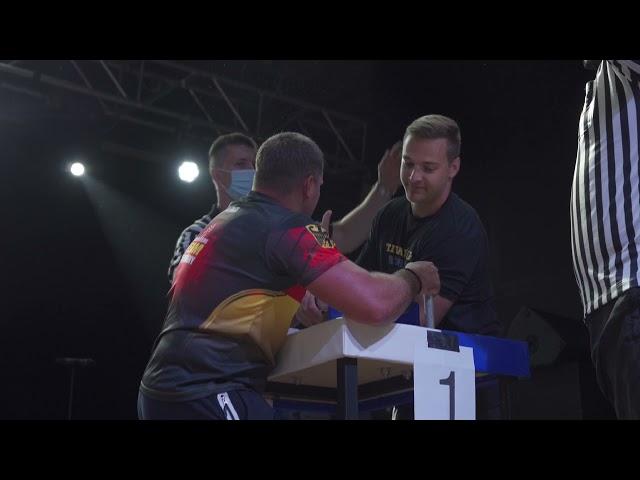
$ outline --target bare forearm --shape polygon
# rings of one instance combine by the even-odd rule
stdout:
[[[392,275],[388,275],[377,273],[372,273],[373,276],[384,276],[383,283],[377,297],[381,304],[377,307],[382,312],[382,323],[387,323],[396,319],[404,312],[412,301],[416,293],[422,290],[419,281],[411,272],[401,269],[396,272]],[[393,279],[389,287],[389,276]]]
[[[349,253],[356,249],[367,239],[373,219],[378,211],[391,199],[391,193],[387,191],[377,182],[376,182],[362,203],[349,213],[341,220],[333,224],[333,229],[332,238],[340,250],[345,253]]]
[[[370,324],[381,324],[393,321],[403,312],[415,296],[421,292],[431,295],[438,294],[440,286],[436,267],[431,262],[413,262],[391,275],[375,272],[368,272],[351,261],[344,261],[331,268],[307,286],[308,290],[317,297],[342,312],[346,316],[357,321]]]
[[[309,285],[309,290],[315,295],[343,313],[347,317],[359,322],[377,325],[394,320],[405,310],[420,287],[410,272],[396,272],[393,276],[382,273],[370,273],[356,266],[357,270],[346,272],[342,275],[334,277],[331,281],[323,282],[323,286]]]

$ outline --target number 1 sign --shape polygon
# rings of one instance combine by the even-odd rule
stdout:
[[[475,371],[472,348],[459,346],[457,337],[435,330],[427,330],[427,341],[422,340],[416,344],[414,360],[414,419],[445,420],[475,420]]]

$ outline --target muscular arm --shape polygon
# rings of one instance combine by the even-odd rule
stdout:
[[[376,325],[383,324],[393,321],[405,310],[414,297],[419,286],[412,273],[401,270],[392,275],[374,272],[368,272],[351,261],[343,261],[326,271],[306,287],[313,294],[342,312],[347,317],[358,322]],[[439,281],[435,272],[434,280],[424,281],[423,290],[439,291]]]

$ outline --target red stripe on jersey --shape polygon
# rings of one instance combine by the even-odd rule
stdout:
[[[289,288],[283,291],[286,293],[286,294],[295,300],[300,303],[306,292],[306,289],[300,285],[296,285],[294,286]]]

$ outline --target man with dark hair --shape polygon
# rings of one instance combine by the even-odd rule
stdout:
[[[209,173],[215,188],[217,200],[209,212],[184,230],[178,238],[168,271],[169,284],[173,282],[175,270],[183,254],[197,235],[204,229],[213,218],[227,207],[231,201],[246,195],[251,189],[255,167],[256,143],[249,137],[241,133],[231,133],[217,138],[213,143],[209,151]]]
[[[262,396],[268,375],[275,363],[275,356],[284,342],[293,316],[306,289],[342,311],[354,321],[381,325],[394,320],[418,294],[434,295],[439,292],[439,274],[432,262],[410,262],[393,274],[371,273],[351,262],[339,252],[325,230],[309,217],[317,205],[323,180],[323,154],[311,139],[296,133],[282,133],[267,139],[257,152],[257,168],[252,191],[214,218],[190,245],[180,261],[170,293],[170,303],[163,327],[141,381],[138,401],[139,417],[143,419],[272,419],[273,411]]]

